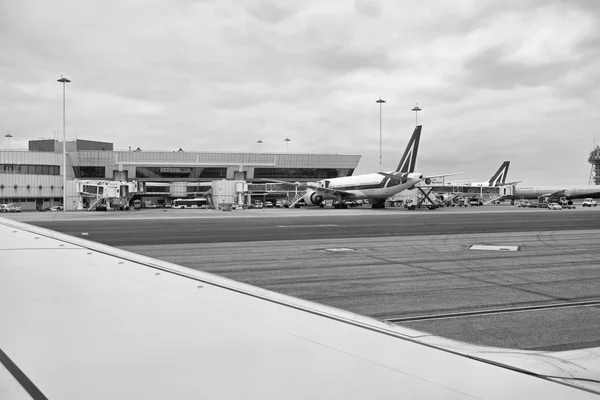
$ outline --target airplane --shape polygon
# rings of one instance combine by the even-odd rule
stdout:
[[[469,345],[238,282],[226,278],[42,228],[0,217],[0,322],[0,398],[5,399],[169,399],[198,398],[245,399],[388,399],[407,398],[464,400],[473,399],[541,398],[548,400],[598,399],[600,348],[557,352],[513,350]]]
[[[492,177],[488,181],[478,182],[472,182],[465,180],[450,182],[445,183],[446,186],[460,186],[483,187],[497,187],[507,185],[513,185],[519,183],[520,181],[506,183],[507,174],[509,169],[510,161],[504,161],[500,167]]]
[[[430,185],[432,178],[461,174],[455,173],[425,176],[421,173],[415,172],[416,161],[422,127],[422,125],[417,125],[395,171],[389,172],[380,172],[320,180],[314,183],[295,183],[273,180],[268,181],[295,186],[299,189],[306,189],[306,193],[302,197],[306,205],[316,205],[323,206],[325,200],[334,200],[334,208],[348,208],[347,202],[367,199],[373,208],[385,208],[385,203],[388,198],[404,190],[412,190],[421,180]]]
[[[504,194],[505,199],[539,199],[540,197],[557,198],[563,197],[568,200],[568,204],[573,205],[572,199],[592,198],[596,198],[600,197],[600,185],[565,186],[525,186],[521,187],[508,185],[502,188],[500,194]]]

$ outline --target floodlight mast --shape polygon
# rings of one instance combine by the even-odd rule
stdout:
[[[66,194],[66,150],[66,113],[65,109],[66,87],[66,83],[70,83],[71,81],[61,75],[61,79],[56,81],[63,83],[63,173],[62,171],[63,177],[63,208],[66,212],[67,209]]]
[[[418,123],[418,112],[423,110],[418,106],[418,103],[416,103],[414,108],[411,110],[415,112],[415,124],[417,127]]]
[[[382,171],[382,107],[381,107],[383,103],[385,103],[387,102],[379,97],[379,99],[375,101],[377,102],[375,103],[379,103],[380,113],[380,117],[379,119],[380,125],[380,171]]]

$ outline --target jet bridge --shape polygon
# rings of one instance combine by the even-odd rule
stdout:
[[[98,204],[105,203],[108,208],[115,207],[123,207],[128,206],[131,199],[138,191],[138,182],[133,182],[98,180],[75,180],[77,197],[76,206],[76,210],[94,210]]]

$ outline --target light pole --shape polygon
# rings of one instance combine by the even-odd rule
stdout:
[[[8,146],[8,150],[10,150],[10,138],[11,138],[14,136],[9,133],[11,132],[6,132],[8,133],[4,136],[7,138]]]
[[[71,81],[61,75],[61,79],[57,80],[57,81],[62,83],[63,87],[63,208],[66,212],[67,208],[66,195],[66,180],[67,182],[66,175],[67,171],[66,170],[66,129],[65,131],[66,124],[65,101],[65,91],[66,83],[70,83]]]
[[[375,102],[378,103],[379,103],[380,112],[380,116],[379,120],[380,124],[380,171],[382,171],[382,103],[386,103],[386,101],[380,98]]]
[[[289,142],[292,140],[288,138],[287,137],[284,141],[286,142],[286,152],[289,153]]]
[[[264,142],[260,139],[257,141],[259,149],[259,154],[261,151],[261,144]]]
[[[415,124],[417,127],[418,123],[418,112],[422,110],[423,109],[419,108],[418,103],[416,103],[414,108],[411,110],[415,112]]]

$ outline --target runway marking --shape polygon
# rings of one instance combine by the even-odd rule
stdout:
[[[331,248],[329,249],[325,249],[326,251],[337,252],[350,252],[355,250],[348,248]]]
[[[520,246],[506,246],[486,245],[472,245],[469,250],[481,250],[502,251],[518,251],[519,247]]]
[[[90,234],[86,232],[82,232],[81,235],[83,236],[87,236]]]
[[[305,228],[310,227],[308,228],[317,227],[337,227],[340,225],[330,224],[320,224],[318,225],[276,225],[276,227],[281,228]]]
[[[440,314],[435,314],[419,316],[398,318],[385,319],[384,322],[395,323],[429,320],[435,320],[487,315],[535,311],[540,311],[563,308],[586,307],[596,306],[600,305],[600,301],[594,301],[573,302],[545,305],[529,306],[509,308],[503,308],[488,310],[474,311]]]

